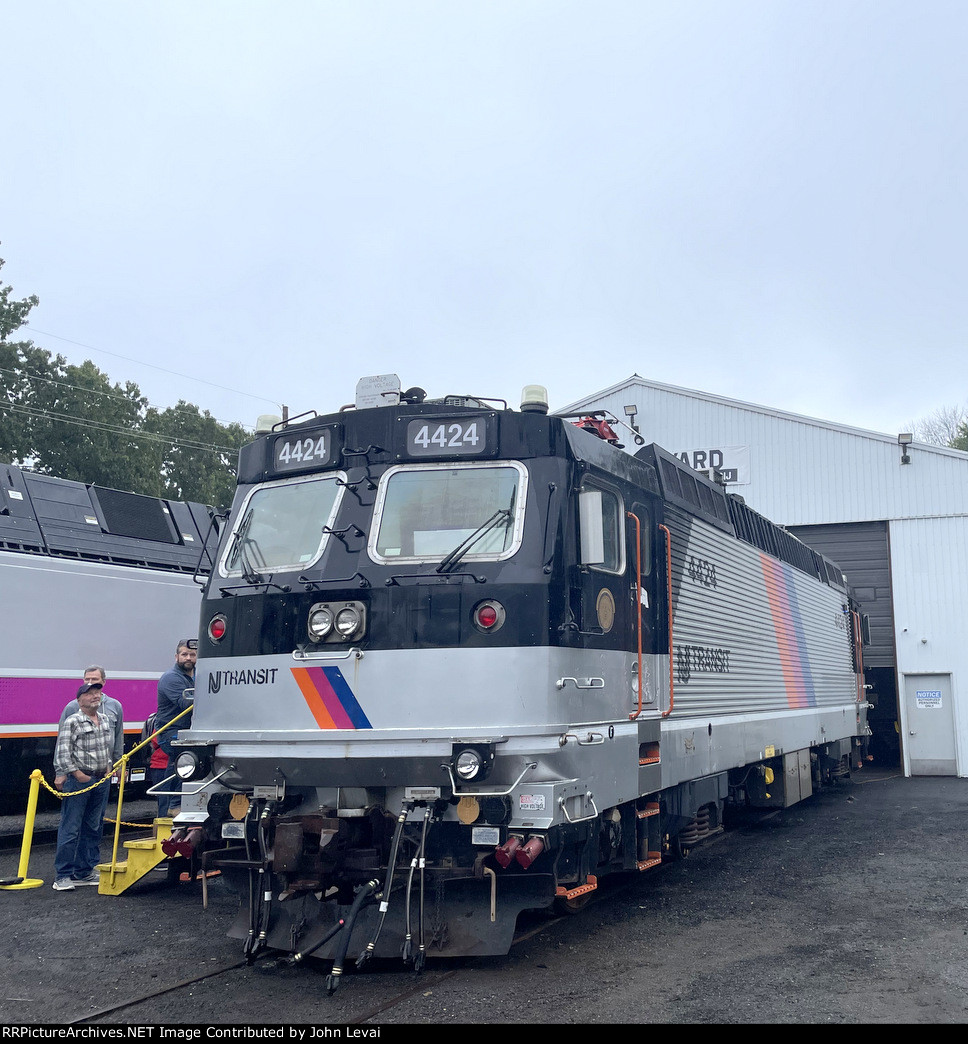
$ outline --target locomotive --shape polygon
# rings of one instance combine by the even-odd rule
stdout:
[[[251,960],[263,950],[333,959],[329,990],[337,988],[347,958],[401,956],[419,970],[428,956],[493,955],[508,951],[520,912],[553,906],[577,910],[608,874],[649,870],[721,829],[726,806],[787,807],[852,769],[867,731],[862,655],[863,626],[838,567],[656,444],[625,452],[607,415],[549,415],[544,389],[529,385],[519,411],[496,399],[454,395],[433,401],[391,376],[361,380],[356,403],[330,415],[295,418],[264,432],[240,452],[237,493],[203,597],[193,721],[178,737],[174,769],[183,790],[169,850],[206,855],[242,892],[234,934]]]
[[[75,696],[84,668],[93,660],[108,668],[107,692],[122,702],[129,747],[135,744],[145,719],[157,708],[157,677],[169,662],[177,635],[195,632],[201,592],[193,577],[206,571],[216,542],[211,509],[202,504],[150,497],[46,475],[0,463],[0,618],[3,622],[3,640],[0,644],[0,806],[23,802],[32,769],[40,768],[52,779],[52,759],[61,711]],[[51,620],[66,609],[70,624],[52,629]]]

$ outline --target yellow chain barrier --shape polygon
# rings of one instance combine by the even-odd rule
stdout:
[[[85,794],[108,782],[115,773],[119,771],[118,820],[104,820],[115,823],[115,828],[112,855],[112,884],[117,860],[117,853],[121,825],[150,828],[153,824],[126,823],[120,819],[128,763],[133,755],[140,751],[161,733],[172,726],[192,710],[191,705],[123,755],[112,767],[112,771],[83,789],[66,793],[56,789],[47,782],[41,770],[35,769],[30,775],[31,786],[28,802],[26,822],[17,877],[10,882],[0,883],[0,889],[37,887],[43,884],[43,880],[26,878],[27,872],[38,793],[41,785],[60,800]]]
[[[119,771],[119,777],[122,784],[121,791],[123,793],[123,783],[127,774],[127,766],[133,755],[140,751],[161,733],[168,729],[192,710],[191,706],[181,712],[164,725],[123,755],[112,767],[110,771],[89,786],[83,789],[66,793],[59,790],[49,784],[41,772],[40,779],[41,785],[57,798],[61,800],[85,794],[95,789],[111,779],[115,773]],[[129,826],[139,826],[142,824],[132,824],[124,823]]]

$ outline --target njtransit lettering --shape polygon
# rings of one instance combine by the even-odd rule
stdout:
[[[237,670],[224,670],[211,672],[208,681],[208,693],[218,693],[223,684],[237,686],[274,684],[278,668],[263,668],[259,669]]]

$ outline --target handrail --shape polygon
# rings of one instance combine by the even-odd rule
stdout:
[[[851,613],[854,654],[854,668],[857,692],[857,703],[862,703],[864,696],[864,685],[863,638],[860,614],[852,609]]]
[[[635,520],[636,540],[636,595],[638,659],[638,706],[636,711],[628,716],[630,720],[634,720],[642,713],[642,702],[644,682],[642,668],[642,605],[641,598],[642,594],[641,575],[641,524],[638,516],[628,510],[627,517]]]
[[[113,888],[117,865],[117,855],[120,837],[120,830],[123,818],[121,813],[123,802],[125,781],[127,774],[127,764],[131,757],[147,745],[160,734],[193,710],[194,704],[192,704],[135,746],[130,751],[123,754],[115,767],[120,766],[119,778],[118,809],[112,848],[110,881]]]
[[[667,547],[667,598],[669,641],[669,682],[670,688],[668,709],[660,714],[661,719],[667,717],[672,713],[674,704],[674,650],[673,627],[673,598],[672,575],[672,555],[671,532],[664,524],[659,523],[657,527],[665,532]],[[640,678],[640,690],[642,683]]]

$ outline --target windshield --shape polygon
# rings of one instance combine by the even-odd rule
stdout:
[[[510,462],[499,464],[402,466],[386,472],[377,501],[374,530],[376,535],[370,539],[369,554],[377,561],[432,561],[438,565],[468,541],[467,549],[459,553],[459,559],[480,560],[499,560],[512,556],[519,547],[522,533],[527,473],[523,465]]]
[[[296,479],[261,487],[252,492],[242,508],[221,563],[221,573],[226,576],[255,577],[283,570],[303,569],[313,564],[322,553],[327,537],[322,528],[332,526],[342,486],[337,484],[337,475],[332,474],[320,479]]]

